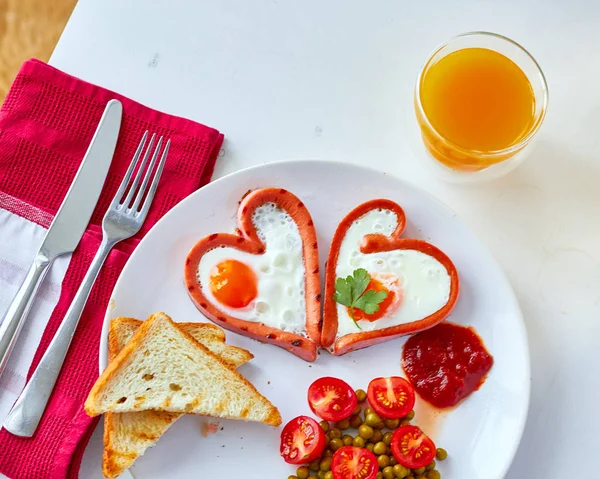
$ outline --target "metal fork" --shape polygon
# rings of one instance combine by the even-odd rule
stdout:
[[[139,231],[146,217],[155,194],[167,156],[171,140],[167,142],[149,187],[148,186],[160,152],[164,137],[159,139],[148,167],[145,167],[154,143],[155,135],[151,137],[149,144],[142,156],[148,135],[146,130],[122,182],[103,219],[102,225],[103,235],[101,244],[60,326],[32,376],[4,423],[4,427],[13,434],[26,437],[32,437],[42,417],[62,366],[90,291],[109,252],[117,243],[131,237]],[[137,166],[137,172],[131,180]]]

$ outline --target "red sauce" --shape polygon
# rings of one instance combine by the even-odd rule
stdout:
[[[493,364],[493,358],[486,349],[481,339],[472,329],[449,323],[442,323],[430,329],[417,334],[408,339],[404,347],[402,360],[404,369],[409,379],[417,392],[422,398],[438,408],[445,408],[454,406],[480,387],[485,380],[487,375]]]

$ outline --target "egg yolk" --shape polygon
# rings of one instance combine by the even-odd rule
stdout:
[[[257,297],[258,291],[256,275],[249,266],[239,261],[229,259],[216,264],[212,271],[209,279],[211,291],[215,298],[221,303],[232,308],[241,308],[245,307],[253,300]]]
[[[388,292],[386,298],[379,304],[379,308],[376,312],[369,314],[357,308],[350,308],[355,321],[362,320],[373,322],[387,315],[386,314],[399,305],[400,297],[395,290],[396,288],[391,289],[387,287],[382,282],[372,276],[371,279],[365,291],[373,290],[377,292],[382,291]],[[402,291],[398,287],[398,292]],[[398,282],[397,278],[395,282]],[[393,286],[399,286],[395,284]]]

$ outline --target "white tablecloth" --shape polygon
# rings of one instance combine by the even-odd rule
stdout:
[[[531,408],[525,433],[508,478],[597,477],[594,456],[600,428],[597,400],[600,393],[600,377],[593,369],[600,361],[600,248],[600,223],[597,212],[600,201],[599,117],[600,113],[600,2],[589,0],[448,1],[336,0],[212,0],[80,0],[50,62],[56,67],[129,96],[151,106],[216,127],[226,135],[226,154],[217,164],[216,177],[259,163],[290,158],[323,158],[365,164],[405,178],[430,191],[452,207],[490,249],[511,280],[525,315],[532,357],[532,387]],[[456,34],[474,29],[500,32],[522,43],[538,59],[549,81],[550,105],[536,153],[517,170],[498,182],[470,187],[444,184],[428,173],[412,153],[411,132],[414,127],[412,92],[417,72],[434,46]],[[98,430],[88,449],[81,473],[83,479],[99,479],[101,442]]]

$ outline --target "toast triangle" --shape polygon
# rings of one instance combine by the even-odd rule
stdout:
[[[144,411],[127,413],[105,413],[104,418],[104,448],[102,462],[103,475],[108,478],[116,478],[132,465],[139,456],[143,455],[148,448],[154,446],[158,440],[182,414],[148,410]],[[244,349],[225,345],[225,333],[215,325],[208,323],[178,323],[177,326],[188,333],[214,353],[226,363],[234,367],[238,367],[253,358],[252,354]],[[108,345],[108,358],[111,362],[130,340],[143,322],[132,318],[117,318],[111,322]]]
[[[156,313],[146,320],[118,355],[108,366],[94,385],[85,403],[85,411],[92,417],[107,412],[132,412],[152,409],[169,412],[200,414],[217,417],[262,422],[275,426],[281,423],[279,411],[244,378],[186,332],[180,330],[165,313]]]

